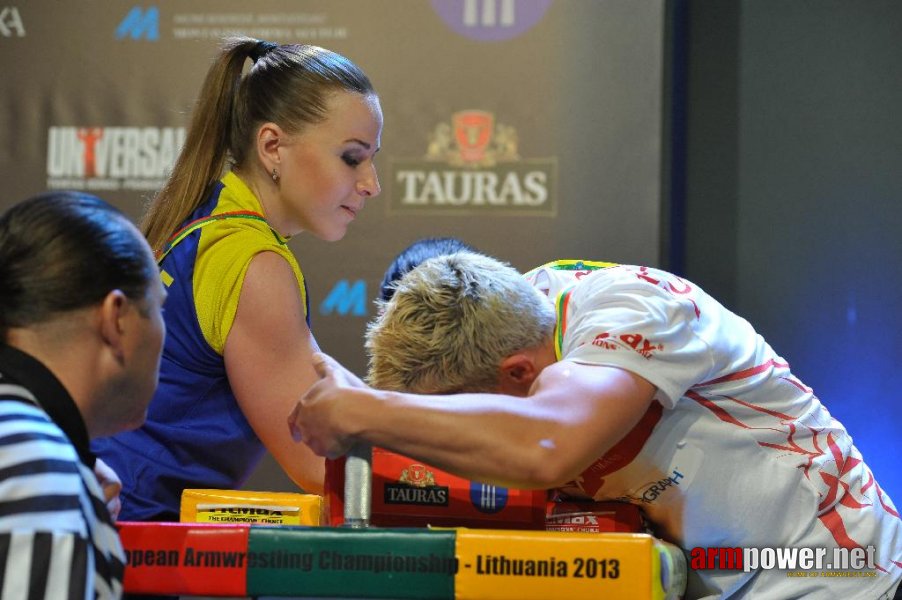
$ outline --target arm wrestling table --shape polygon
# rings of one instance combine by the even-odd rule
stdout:
[[[339,527],[319,527],[286,525],[122,522],[118,524],[127,559],[124,585],[126,593],[248,597],[504,600],[595,599],[600,598],[666,600],[679,599],[685,590],[686,562],[683,553],[674,546],[645,533],[598,533],[471,528],[371,527],[372,459],[371,448],[356,448],[348,455],[344,469],[344,524]]]

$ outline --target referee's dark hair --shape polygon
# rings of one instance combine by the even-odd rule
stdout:
[[[155,267],[145,241],[123,213],[98,197],[82,192],[57,191],[41,194],[18,203],[0,216],[0,342],[4,341],[8,330],[44,322],[63,313],[99,303],[111,291],[117,289],[136,301],[139,308],[151,282],[158,281]]]
[[[387,268],[380,284],[380,293],[379,300],[386,302],[390,300],[394,293],[396,283],[408,272],[424,261],[432,257],[445,255],[463,251],[472,252],[478,252],[475,248],[458,238],[452,237],[430,237],[417,240],[401,251]]]

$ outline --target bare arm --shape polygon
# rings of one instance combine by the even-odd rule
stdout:
[[[224,356],[227,373],[238,403],[253,429],[289,477],[306,492],[320,494],[323,488],[324,462],[306,447],[294,443],[283,419],[317,377],[312,364],[313,353],[319,349],[305,321],[304,309],[293,271],[285,259],[275,253],[263,252],[253,258],[246,274],[235,319],[225,344]]]
[[[486,393],[433,396],[378,391],[366,387],[329,357],[319,354],[316,360],[321,379],[307,393],[288,420],[293,432],[320,455],[337,455],[346,451],[352,443],[363,442],[411,456],[434,466],[471,479],[523,488],[551,488],[573,479],[636,425],[651,403],[656,388],[644,378],[618,368],[558,362],[543,370],[527,397]]]

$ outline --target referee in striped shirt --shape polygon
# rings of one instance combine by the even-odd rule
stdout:
[[[140,233],[123,214],[95,196],[73,192],[50,192],[19,203],[0,216],[0,598],[120,598],[125,556],[114,525],[119,479],[89,451],[89,440],[139,426],[143,421],[156,384],[164,330],[161,311],[165,295],[151,251]]]

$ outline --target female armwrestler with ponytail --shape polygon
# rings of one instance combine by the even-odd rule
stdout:
[[[380,146],[383,119],[379,99],[366,75],[346,57],[322,48],[304,45],[280,45],[248,38],[228,39],[204,80],[183,148],[166,183],[143,218],[142,229],[155,252],[168,295],[164,310],[168,332],[164,350],[159,385],[144,426],[134,431],[95,441],[94,450],[120,475],[123,484],[121,520],[177,520],[183,488],[237,489],[252,471],[265,451],[269,451],[298,486],[309,493],[322,492],[323,460],[292,443],[284,418],[316,377],[310,357],[318,348],[309,326],[308,299],[302,270],[286,243],[290,237],[305,231],[324,241],[339,241],[366,201],[381,192],[373,159]]]

